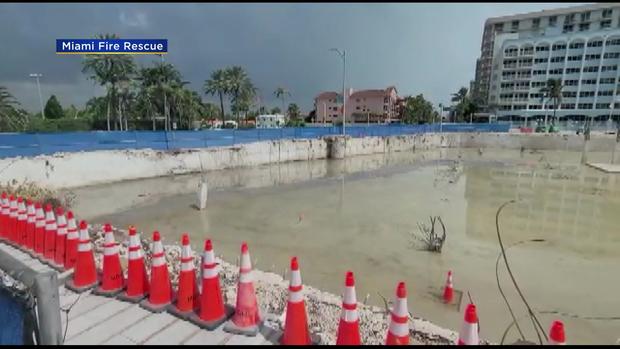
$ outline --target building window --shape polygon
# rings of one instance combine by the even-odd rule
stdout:
[[[581,82],[582,85],[594,85],[596,84],[596,80],[594,79],[582,79]]]
[[[571,24],[567,24],[569,25],[564,25],[563,29],[563,33],[572,32],[574,28],[575,27]]]
[[[513,109],[514,110],[522,110],[526,109],[526,105],[515,105]]]
[[[534,63],[538,64],[541,63],[545,63],[549,60],[546,58],[536,58],[534,61]]]
[[[548,25],[551,27],[555,27],[557,23],[557,16],[553,16],[549,17],[548,21]]]
[[[593,91],[581,91],[579,94],[580,99],[582,97],[594,97],[595,92]]]
[[[576,43],[571,43],[569,46],[570,49],[579,49],[584,47],[584,43],[583,42],[580,42]]]
[[[513,21],[511,25],[513,31],[514,30],[518,30],[519,26],[519,21]]]
[[[540,24],[540,18],[534,18],[532,22],[532,25],[534,29],[535,29],[539,28]]]
[[[596,109],[608,109],[610,107],[610,103],[597,103],[596,105]]]
[[[552,63],[562,62],[566,59],[565,58],[564,56],[555,56],[557,57],[552,57],[551,60]]]
[[[494,26],[494,30],[498,32],[502,32],[503,31],[504,23],[496,23]]]
[[[620,45],[620,38],[615,38],[617,39],[608,39],[606,42],[606,46],[615,46]]]
[[[612,9],[604,9],[602,13],[602,18],[610,18],[612,14]]]
[[[544,75],[546,74],[546,70],[534,70],[533,73],[533,75]]]
[[[575,104],[573,103],[564,103],[566,104],[561,104],[561,109],[573,109],[575,108]]]
[[[617,65],[611,65],[609,66],[602,66],[601,68],[601,72],[610,71],[617,71]]]
[[[588,42],[587,47],[601,47],[603,43],[602,40],[596,40],[598,41],[594,41]]]
[[[576,91],[563,91],[562,94],[563,97],[566,98],[572,98],[576,97],[577,93]]]
[[[533,110],[538,110],[542,109],[542,106],[540,105],[530,105],[529,104],[528,109]]]
[[[570,23],[574,21],[575,15],[574,13],[570,14],[569,14],[565,16],[564,23],[567,24],[565,23]]]
[[[588,12],[584,12],[586,13],[581,13],[581,21],[588,21],[590,18],[590,14],[592,13]]]
[[[584,67],[583,70],[584,73],[598,72],[599,68],[598,66],[587,66],[589,67]]]
[[[585,55],[585,60],[596,60],[600,59],[601,55],[599,54],[587,54],[589,55]]]
[[[588,23],[583,23],[579,24],[579,31],[585,31],[589,30],[590,26],[590,24]]]
[[[577,55],[575,56],[568,56],[567,59],[569,61],[581,61],[583,57],[581,55]]]
[[[602,78],[599,80],[599,84],[611,84],[615,83],[615,78]]]
[[[611,59],[620,58],[620,52],[607,52],[609,53],[605,53],[604,56],[605,59]]]
[[[579,103],[578,105],[578,109],[592,109],[593,105],[592,103]]]
[[[597,95],[600,96],[612,96],[614,91],[612,90],[606,90],[604,91],[598,91]]]
[[[566,44],[554,44],[552,48],[553,51],[562,50],[566,49]]]
[[[610,28],[611,26],[611,20],[605,20],[600,22],[600,27],[601,29]]]
[[[360,110],[360,107],[358,106],[356,106],[356,110]]]
[[[552,75],[559,75],[563,74],[563,69],[551,69],[550,71],[549,69],[549,74]]]
[[[577,86],[579,82],[578,80],[565,80],[564,83],[565,86]]]

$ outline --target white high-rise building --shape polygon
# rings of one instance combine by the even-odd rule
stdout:
[[[536,12],[488,19],[485,24],[480,57],[477,62],[472,94],[486,105],[484,109],[497,114],[499,119],[539,119],[553,115],[553,102],[543,99],[541,91],[548,79],[561,79],[563,86],[563,96],[555,114],[562,120],[583,120],[590,117],[596,120],[620,119],[619,67],[620,63],[620,3],[602,3],[597,4]]]

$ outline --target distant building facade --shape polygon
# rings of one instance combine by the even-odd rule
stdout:
[[[403,102],[394,86],[390,86],[385,89],[354,90],[350,88],[346,93],[346,113],[347,123],[383,123],[400,119]],[[323,92],[315,97],[315,123],[337,123],[342,122],[342,94],[335,92]]]

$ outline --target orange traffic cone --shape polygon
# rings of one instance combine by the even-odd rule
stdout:
[[[445,287],[444,286],[443,299],[444,303],[449,304],[453,301],[453,289],[452,276],[452,272],[448,270],[448,274]]]
[[[248,249],[247,243],[243,242],[241,248],[241,254],[238,286],[237,293],[236,305],[233,317],[224,327],[224,331],[249,336],[254,336],[258,333],[262,320],[253,283],[253,277],[250,256]]]
[[[548,345],[565,345],[566,343],[564,327],[564,324],[560,321],[553,321],[549,334],[549,335]]]
[[[357,309],[356,310],[357,305],[354,278],[353,272],[349,271],[346,274],[344,298],[342,308],[342,312],[337,333],[337,338],[336,345],[361,345],[361,339],[359,331],[359,319]]]
[[[152,251],[150,283],[149,290],[149,297],[141,302],[140,306],[148,310],[155,312],[161,312],[165,310],[167,306],[171,304],[173,300],[173,294],[168,269],[165,258],[165,253],[160,238],[159,232],[155,231],[153,234],[153,245],[151,251]]]
[[[124,287],[124,278],[122,268],[120,263],[119,248],[118,244],[115,241],[111,225],[106,223],[103,228],[104,232],[104,242],[103,273],[100,285],[93,291],[94,294],[111,297],[114,296],[122,291]]]
[[[15,246],[17,239],[16,234],[16,230],[18,214],[18,206],[17,199],[13,194],[9,198],[9,208],[8,231],[8,238],[9,236],[8,243],[11,245]]]
[[[389,325],[387,337],[386,341],[386,345],[409,345],[409,338],[408,313],[406,288],[404,282],[400,282],[397,287],[396,292],[396,298],[391,313],[391,319]]]
[[[457,344],[460,345],[479,345],[478,326],[478,319],[475,304],[469,303],[465,311],[464,322],[460,331]]]
[[[18,197],[18,214],[16,228],[16,239],[17,247],[22,250],[25,250],[26,236],[27,210],[23,197]]]
[[[57,225],[57,230],[55,248],[54,264],[55,269],[60,270],[64,269],[64,265],[66,245],[67,223],[63,208],[59,206],[56,211]]]
[[[44,254],[44,260],[47,264],[51,264],[53,262],[55,255],[55,246],[57,231],[57,223],[50,203],[45,206],[45,225]]]
[[[284,345],[308,345],[312,344],[308,327],[307,315],[302,291],[303,287],[297,257],[292,257],[291,262],[290,280],[288,302],[286,308],[284,331],[280,343]]]
[[[200,303],[199,312],[190,316],[189,320],[202,328],[212,330],[218,327],[230,317],[234,310],[224,304],[223,298],[220,286],[218,271],[218,267],[212,245],[211,240],[205,240],[204,251],[202,262],[202,292],[200,296]]]
[[[142,252],[140,236],[134,226],[129,226],[129,233],[128,260],[127,286],[125,291],[118,296],[119,299],[131,302],[136,303],[142,300],[146,297],[149,288],[148,279],[144,262],[144,258]]]
[[[168,311],[172,314],[183,319],[188,319],[199,306],[199,296],[194,265],[194,260],[191,249],[189,235],[186,233],[182,235],[182,243],[181,266],[179,274],[178,285],[176,296],[176,302],[168,307]]]
[[[78,293],[90,289],[98,284],[98,280],[94,256],[91,244],[86,221],[80,221],[80,234],[76,262],[74,268],[73,278],[67,280],[66,285],[67,288]]]
[[[70,269],[74,267],[76,261],[77,255],[77,251],[79,238],[79,234],[77,228],[76,221],[72,212],[73,211],[67,211],[67,226],[66,245],[64,265],[64,269]]]
[[[6,192],[3,192],[0,197],[1,210],[0,213],[0,240],[4,241],[8,241],[8,224],[9,220],[10,208],[8,196]]]
[[[29,199],[27,202],[27,213],[26,230],[25,249],[29,254],[34,255],[34,238],[36,218],[36,212],[34,203]]]
[[[45,226],[45,215],[41,204],[37,202],[35,205],[35,210],[36,214],[35,219],[34,245],[35,256],[42,261],[44,253]]]

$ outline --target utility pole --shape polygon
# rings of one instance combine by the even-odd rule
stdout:
[[[342,104],[343,126],[343,130],[342,128],[343,134],[342,132],[343,136],[346,135],[346,93],[345,88],[346,66],[346,50],[343,50],[342,53],[339,49],[333,48],[329,51],[334,51],[338,53],[338,55],[342,58],[343,62],[343,71],[342,90],[343,106]]]
[[[36,80],[38,92],[40,102],[40,106],[41,110],[42,118],[45,119],[44,107],[43,107],[41,91],[40,87],[40,83],[39,78],[43,76],[41,75],[43,74],[33,73],[28,76],[36,78]]]

